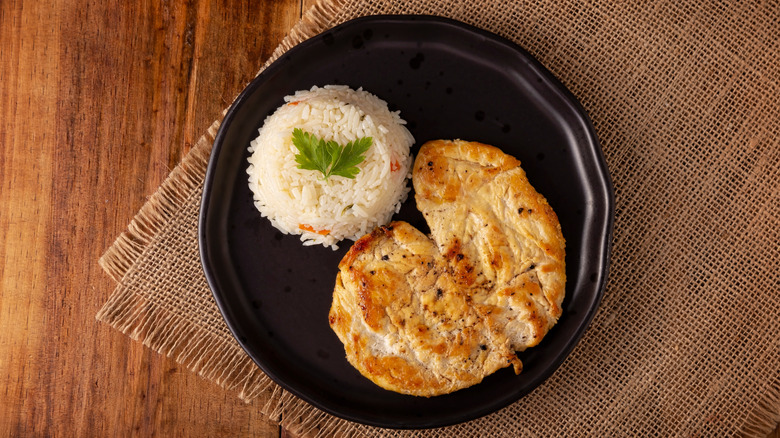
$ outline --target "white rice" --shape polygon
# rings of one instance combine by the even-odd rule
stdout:
[[[414,140],[397,112],[389,112],[386,102],[361,89],[353,90],[346,86],[326,85],[285,97],[286,103],[265,120],[258,137],[251,142],[249,148],[249,186],[254,195],[254,203],[262,215],[270,220],[273,226],[285,233],[300,235],[304,245],[322,244],[335,250],[342,239],[356,240],[377,226],[389,222],[393,214],[398,212],[409,191],[407,181],[411,174],[410,148]],[[354,179],[331,175],[326,182],[319,171],[298,169],[294,156],[299,152],[292,142],[292,132],[297,127],[327,141],[333,140],[343,145],[362,137],[373,137],[373,142],[359,166],[360,171]]]

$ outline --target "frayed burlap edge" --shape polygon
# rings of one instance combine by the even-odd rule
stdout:
[[[765,438],[780,425],[780,379],[773,382],[767,390],[763,397],[759,402],[755,410],[751,413],[742,429],[741,436],[748,438]]]
[[[208,129],[178,166],[171,172],[163,183],[144,205],[129,224],[127,230],[120,234],[111,246],[99,260],[99,264],[115,281],[120,282],[132,266],[141,256],[146,248],[176,212],[179,206],[193,190],[197,190],[203,183],[212,145],[221,121],[217,120]],[[111,300],[98,314],[99,321],[111,313],[109,306]]]
[[[226,389],[238,389],[242,398],[248,400],[272,384],[257,368],[241,349],[232,344],[227,344],[201,328],[176,317],[164,309],[153,305],[141,296],[122,290],[122,280],[135,263],[144,258],[144,251],[166,224],[176,213],[178,206],[187,201],[189,197],[199,196],[211,149],[220,121],[215,121],[205,134],[198,141],[193,149],[173,171],[131,222],[126,232],[122,233],[99,261],[100,266],[120,284],[118,288],[96,315],[96,319],[106,323],[146,346],[177,361],[202,377],[216,382]]]

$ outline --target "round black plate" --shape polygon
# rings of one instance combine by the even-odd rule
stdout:
[[[269,377],[302,399],[330,413],[352,421],[391,428],[423,428],[443,426],[476,418],[512,403],[537,386],[559,366],[582,335],[597,308],[606,278],[613,219],[613,197],[610,179],[591,123],[576,100],[549,72],[521,48],[497,36],[452,20],[426,16],[373,16],[350,21],[313,38],[288,51],[253,80],[232,105],[217,135],[205,182],[199,225],[200,250],[204,271],[224,319],[243,348]],[[520,159],[532,184],[546,197],[559,216],[567,246],[567,290],[561,319],[540,345],[521,354],[525,369],[519,376],[505,368],[471,388],[434,398],[417,398],[383,390],[360,375],[346,360],[343,347],[328,325],[328,314],[338,263],[352,242],[344,241],[337,252],[323,247],[303,247],[297,237],[281,234],[255,210],[247,181],[247,147],[264,121],[294,91],[329,84],[344,84],[374,93],[400,111],[416,141],[413,153],[428,139],[462,139],[489,143]],[[415,206],[412,193],[397,217],[427,232],[427,226]]]

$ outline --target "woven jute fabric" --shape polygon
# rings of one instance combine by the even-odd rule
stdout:
[[[301,41],[348,19],[375,14],[433,14],[460,20],[508,38],[530,52],[572,91],[592,118],[615,185],[616,217],[611,269],[602,304],[585,336],[557,372],[532,393],[501,411],[470,422],[436,430],[412,431],[384,430],[351,423],[323,413],[280,389],[251,362],[232,338],[212,298],[198,259],[197,216],[206,165],[219,120],[212,126],[102,258],[100,263],[119,284],[97,317],[239,395],[301,436],[684,436],[765,436],[780,418],[780,148],[780,38],[780,8],[776,2],[742,2],[502,1],[414,0],[410,1],[332,0],[316,5],[289,34],[270,61]]]

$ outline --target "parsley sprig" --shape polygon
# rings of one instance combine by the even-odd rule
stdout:
[[[372,137],[362,137],[343,146],[334,141],[326,141],[318,138],[313,134],[304,131],[296,127],[293,131],[292,142],[300,153],[295,155],[295,160],[298,164],[298,169],[303,169],[319,171],[323,174],[323,179],[327,180],[330,176],[335,175],[353,179],[361,170],[356,166],[365,160],[365,153],[371,146],[373,141]]]

